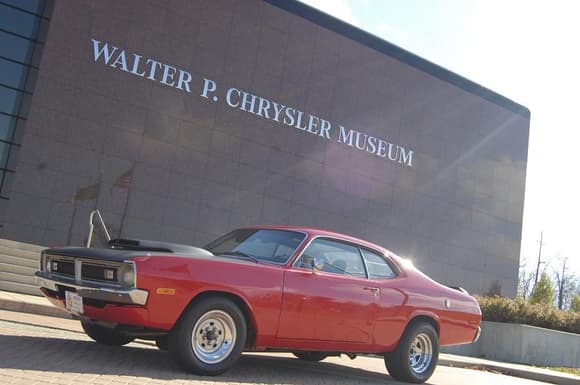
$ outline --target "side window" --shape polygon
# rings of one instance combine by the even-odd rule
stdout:
[[[306,248],[296,266],[299,267],[310,268],[313,258],[320,257],[324,262],[324,267],[321,271],[338,274],[349,275],[366,278],[365,268],[361,257],[357,247],[333,240],[317,238]]]
[[[368,271],[370,279],[385,279],[392,278],[396,276],[396,274],[391,267],[386,261],[383,256],[365,249],[361,249],[363,254]]]

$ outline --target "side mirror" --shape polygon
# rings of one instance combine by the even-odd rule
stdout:
[[[323,270],[325,264],[323,259],[320,257],[314,257],[312,260],[312,266],[313,272],[317,272]]]

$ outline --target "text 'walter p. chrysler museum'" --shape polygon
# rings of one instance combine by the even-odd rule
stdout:
[[[219,1],[79,1],[69,2],[0,0],[0,237],[40,245],[82,245],[87,237],[89,212],[98,207],[115,237],[163,240],[200,246],[231,229],[254,224],[290,224],[329,229],[367,239],[410,259],[433,278],[480,294],[493,290],[507,296],[515,296],[519,258],[530,113],[526,108],[440,67],[299,2],[275,0]]]

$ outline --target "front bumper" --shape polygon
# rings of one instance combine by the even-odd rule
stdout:
[[[478,327],[477,330],[476,334],[472,342],[472,343],[476,343],[480,337],[481,335],[481,327]]]
[[[102,301],[106,303],[112,303],[134,305],[144,306],[147,302],[149,294],[146,290],[134,288],[105,287],[101,285],[83,282],[80,284],[73,279],[62,277],[56,277],[38,270],[35,274],[36,282],[39,287],[59,292],[59,287],[72,288],[82,297]]]

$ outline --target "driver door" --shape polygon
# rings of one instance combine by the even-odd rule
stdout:
[[[278,341],[301,340],[358,343],[370,343],[373,326],[373,315],[376,311],[378,300],[378,290],[369,285],[361,255],[357,247],[334,239],[316,238],[305,250],[293,267],[285,272],[281,314],[277,336]],[[311,259],[321,257],[325,264],[321,271],[313,271]]]

